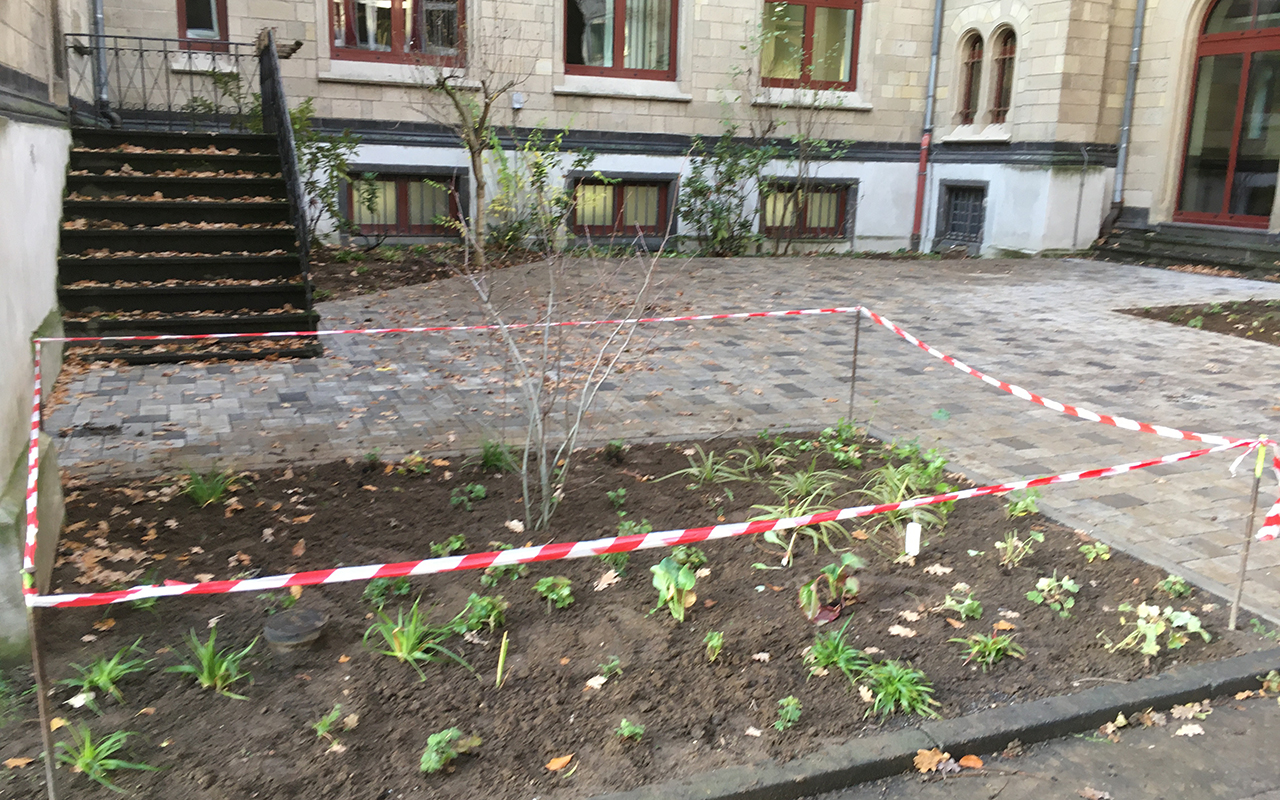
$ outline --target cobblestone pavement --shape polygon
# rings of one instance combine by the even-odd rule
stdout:
[[[1115,313],[1118,308],[1280,296],[1280,285],[1075,260],[881,262],[831,258],[660,261],[650,313],[762,310],[865,304],[936,347],[990,374],[1062,402],[1184,429],[1235,435],[1280,434],[1280,350],[1267,345]],[[65,383],[69,401],[46,419],[68,472],[101,476],[154,473],[215,463],[239,468],[357,456],[379,448],[386,457],[417,449],[464,450],[484,438],[517,437],[519,422],[511,376],[492,334],[331,338],[327,356],[310,361],[96,369]],[[788,425],[818,428],[847,413],[854,317],[830,316],[644,326],[632,369],[605,384],[589,434],[590,440],[714,435]],[[981,483],[1117,464],[1192,448],[1183,443],[1070,418],[997,391],[863,321],[854,413],[878,435],[946,448],[956,468]],[[1227,474],[1231,456],[1215,456],[1114,478],[1050,487],[1040,505],[1047,513],[1221,593],[1235,577],[1250,479]],[[467,323],[484,321],[467,286],[456,280],[320,305],[326,327]],[[561,294],[588,298],[565,316],[600,315],[637,280],[616,263],[579,265]],[[1246,600],[1258,612],[1280,620],[1280,542],[1253,548]],[[538,285],[538,268],[516,268],[495,276],[494,301],[514,303]],[[1274,484],[1268,484],[1259,505],[1275,499]]]

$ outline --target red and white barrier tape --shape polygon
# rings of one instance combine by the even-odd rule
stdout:
[[[28,476],[25,503],[26,523],[23,559],[24,591],[35,592],[34,583],[29,579],[35,568],[35,554],[38,529],[38,519],[37,500],[39,480],[39,444],[41,417],[41,377],[40,346],[37,342],[34,348],[34,378],[33,403],[30,420],[30,434],[28,454]]]
[[[538,328],[581,327],[611,325],[697,321],[853,313],[861,311],[862,306],[761,312],[748,312],[658,317],[529,323],[510,323],[503,326],[493,324],[398,328],[352,329],[249,333],[179,334],[117,336],[40,338],[35,341],[70,343],[149,341],[183,341],[310,336],[361,335],[372,335],[406,333],[438,333],[499,330],[504,328],[512,330]]]
[[[386,577],[416,576],[508,565],[596,556],[607,553],[674,546],[868,516],[885,512],[1002,493],[1046,485],[1113,476],[1158,465],[1177,462],[1249,445],[1250,441],[1239,441],[1201,450],[1178,453],[1151,460],[958,491],[887,504],[845,508],[800,517],[736,523],[547,545],[398,563],[338,568],[248,579],[142,586],[109,592],[57,595],[27,595],[27,605],[41,607],[71,607],[96,606],[147,598],[276,590],[285,587],[363,581]]]

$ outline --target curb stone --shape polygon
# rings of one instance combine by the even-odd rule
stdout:
[[[648,785],[624,792],[597,796],[594,800],[787,800],[819,794],[905,772],[910,769],[917,750],[938,747],[958,756],[999,751],[1014,739],[1030,744],[1093,729],[1123,713],[1128,714],[1151,708],[1159,709],[1258,687],[1258,677],[1280,667],[1280,647],[1204,664],[1178,667],[1166,673],[1120,685],[1106,686],[981,712],[954,719],[926,722],[912,729],[863,738],[856,738],[784,764],[769,762],[721,769],[685,779]]]

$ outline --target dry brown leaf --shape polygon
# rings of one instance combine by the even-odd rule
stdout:
[[[610,587],[619,582],[620,578],[615,570],[611,569],[602,575],[597,581],[594,586],[594,590],[598,592]]]
[[[352,713],[343,718],[343,730],[351,730],[357,727],[359,720],[359,715],[356,713]]]
[[[299,539],[292,549],[292,555],[295,557],[299,557],[305,554],[306,548],[305,539]]]
[[[93,623],[92,627],[95,630],[104,632],[114,627],[115,623],[115,618],[106,618]]]
[[[889,627],[888,631],[889,635],[906,638],[914,638],[918,633],[913,629],[900,625],[895,624]]]
[[[69,722],[64,718],[56,717],[50,720],[50,731],[55,731],[66,726]]]
[[[314,514],[310,514],[306,515],[296,516],[291,520],[295,524],[301,524],[309,522],[314,516]]]
[[[156,713],[156,707],[146,707],[139,710],[134,716],[146,715],[150,716]]]
[[[963,757],[957,762],[961,767],[972,769],[980,769],[984,766],[984,762],[978,756],[970,754]]]
[[[911,610],[904,610],[898,615],[909,622],[914,622],[918,621],[923,617],[920,613]]]
[[[1006,620],[999,620],[992,625],[993,629],[999,631],[1015,630],[1016,626]]]
[[[289,592],[292,598],[296,600],[300,598],[303,592],[303,587],[299,585],[295,585],[290,587]]]
[[[858,540],[868,540],[868,535],[864,528],[851,532],[850,535],[851,537]]]
[[[1176,736],[1190,737],[1200,735],[1204,735],[1205,732],[1202,726],[1197,723],[1189,723],[1180,727],[1173,735]]]
[[[545,766],[546,769],[553,772],[558,771],[566,767],[572,760],[575,754],[571,754],[551,759]]]
[[[371,485],[363,485],[361,488],[366,491],[374,492],[378,491],[378,487]]]
[[[344,654],[339,656],[338,663],[346,663],[351,660],[350,656]]]
[[[859,697],[865,702],[870,703],[874,700],[874,694],[870,688],[864,685],[860,685],[858,688]]]
[[[926,773],[934,771],[943,762],[950,758],[950,754],[942,752],[938,747],[931,750],[926,750],[922,749],[918,750],[913,762],[917,770],[922,773]]]
[[[194,576],[194,580],[199,583],[206,583],[212,581],[216,577],[212,574],[204,573],[202,574],[198,574]]]
[[[568,657],[562,657],[559,661],[560,666],[561,665],[566,665],[570,663],[570,658]]]
[[[961,621],[950,618],[946,618],[947,623],[951,625],[953,628],[958,629],[965,627],[965,623]]]
[[[1234,698],[1238,700],[1242,700],[1247,699],[1253,696],[1254,692],[1250,690],[1245,690],[1235,694]]]
[[[1112,795],[1108,792],[1096,790],[1091,787],[1086,787],[1078,792],[1078,795],[1086,800],[1112,800]]]
[[[4,766],[9,769],[16,769],[25,767],[34,762],[34,759],[30,757],[12,757],[3,762]]]
[[[938,563],[925,568],[923,569],[924,573],[940,576],[953,572],[953,568],[944,566],[940,563]]]

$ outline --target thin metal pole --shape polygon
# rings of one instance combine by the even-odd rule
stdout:
[[[850,425],[854,422],[854,395],[856,383],[860,333],[860,324],[863,312],[859,309],[855,319],[855,330],[851,370],[851,374],[848,415],[847,420]]]
[[[36,608],[27,606],[27,619],[34,676],[36,685],[38,714],[41,731],[42,744],[44,748],[44,762],[48,800],[57,800],[54,766],[55,758],[47,691],[43,664],[38,643],[36,617]],[[34,576],[26,572],[23,579],[34,581]]]
[[[1264,467],[1266,445],[1259,445],[1249,503],[1249,513],[1247,517],[1240,564],[1235,594],[1230,611],[1228,629],[1236,630],[1237,617],[1243,593],[1248,560],[1254,529],[1260,483]]]

